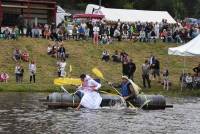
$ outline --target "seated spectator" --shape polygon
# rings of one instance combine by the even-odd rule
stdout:
[[[9,78],[9,75],[6,73],[4,72],[0,74],[0,82],[4,82],[7,83]]]
[[[47,48],[47,54],[50,55],[51,55],[52,51],[52,46],[49,44]]]
[[[29,55],[28,51],[25,50],[22,54],[21,59],[25,62],[29,62]]]
[[[16,62],[20,60],[21,58],[21,51],[17,48],[16,48],[13,53],[13,58],[15,61]]]
[[[103,35],[102,36],[100,43],[101,41],[101,44],[109,44],[109,40],[107,35],[105,34]]]
[[[58,58],[62,59],[60,60],[64,59],[65,61],[66,57],[66,52],[64,47],[62,43],[58,51]]]
[[[113,62],[119,62],[117,63],[121,62],[120,54],[119,54],[117,50],[116,50],[114,54],[115,55],[112,55]]]
[[[8,27],[5,27],[7,28],[3,31],[4,37],[4,39],[9,39],[10,37],[10,32]]]
[[[108,62],[110,60],[110,56],[108,52],[109,51],[103,51],[102,56],[102,61]]]
[[[156,43],[156,34],[154,30],[153,29],[150,33],[150,41],[154,41],[152,42]]]
[[[123,50],[120,54],[120,58],[122,63],[125,62],[129,63],[128,62],[128,54],[124,51]]]
[[[57,34],[58,38],[58,41],[63,41],[64,34],[63,33],[60,29]]]
[[[189,72],[185,79],[187,86],[186,84],[187,87],[192,88],[193,86],[193,79],[190,73]]]
[[[163,29],[163,31],[160,35],[162,41],[163,39],[163,42],[166,42],[167,40],[167,33],[166,29]]]

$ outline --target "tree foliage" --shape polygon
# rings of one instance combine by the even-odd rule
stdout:
[[[178,19],[182,19],[186,17],[193,17],[200,18],[200,0],[101,0],[102,5],[106,7],[119,8],[137,9],[146,10],[154,10],[163,11],[163,10],[167,11],[173,16]],[[90,3],[96,4],[100,4],[99,3],[100,0],[57,0],[58,4],[62,6],[62,7],[74,9],[80,9],[84,10],[86,5]]]

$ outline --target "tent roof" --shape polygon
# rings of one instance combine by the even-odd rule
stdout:
[[[100,14],[105,15],[105,20],[110,21],[118,21],[119,18],[121,22],[138,22],[136,21],[145,22],[162,22],[163,19],[165,19],[169,22],[167,23],[176,23],[176,22],[171,16],[168,12],[164,11],[156,11],[138,10],[134,10],[122,9],[118,9],[110,8],[100,7],[96,5],[90,4],[88,4],[86,9],[85,13],[88,13],[92,14],[92,13],[96,14]]]
[[[96,19],[100,19],[104,18],[104,15],[92,14],[76,14],[72,17],[75,19],[76,18],[85,18]]]
[[[200,35],[198,35],[198,36],[186,44],[178,47],[170,48],[168,50],[168,54],[171,55],[187,56],[200,56]]]

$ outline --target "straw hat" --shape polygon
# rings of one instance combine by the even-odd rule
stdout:
[[[129,78],[126,76],[122,76],[122,79],[124,79],[128,80]]]

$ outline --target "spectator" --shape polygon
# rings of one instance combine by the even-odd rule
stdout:
[[[147,86],[146,87],[146,82],[147,80],[148,87],[149,88],[151,88],[149,76],[150,70],[150,66],[148,62],[148,60],[146,60],[144,64],[142,66],[142,71],[143,85],[145,89]]]
[[[22,54],[21,59],[25,62],[29,62],[29,54],[27,50],[25,50]]]
[[[16,79],[16,83],[19,83],[20,81],[20,66],[18,62],[15,67],[15,71]]]
[[[153,75],[155,79],[156,77],[159,82],[160,80],[160,63],[158,59],[155,59],[154,70]]]
[[[0,81],[3,82],[7,83],[9,78],[9,75],[6,73],[4,72],[0,74]]]
[[[103,51],[102,56],[102,61],[108,62],[110,60],[110,56],[108,51]]]
[[[47,54],[50,55],[52,54],[52,47],[50,43],[47,48]]]
[[[79,35],[79,39],[80,39],[84,40],[85,38],[85,29],[81,26],[79,26],[78,31]]]
[[[127,76],[128,78],[129,74],[129,66],[128,61],[123,61],[122,64],[122,74],[123,76]]]
[[[112,55],[113,62],[119,62],[117,63],[121,62],[120,54],[119,54],[117,50],[116,50],[114,54],[115,55]]]
[[[32,78],[34,83],[36,82],[35,78],[36,72],[36,65],[34,61],[30,61],[32,62],[29,64],[29,66],[30,80],[30,84],[32,82]]]
[[[193,86],[193,79],[190,73],[189,72],[185,79],[187,86],[187,87],[192,88]]]
[[[193,68],[193,70],[196,74],[197,76],[200,72],[200,63],[197,67]]]
[[[139,38],[140,42],[146,42],[146,34],[143,28],[140,32]]]
[[[169,73],[168,69],[164,69],[163,74],[163,80],[164,84],[163,88],[165,91],[165,88],[168,92],[169,86]]]
[[[21,58],[21,51],[17,48],[16,48],[13,53],[13,58],[15,62],[18,62]]]
[[[134,74],[136,70],[136,66],[132,59],[130,59],[128,63],[129,69],[129,71],[128,78],[134,81]]]
[[[100,29],[97,25],[96,23],[93,28],[93,42],[94,44],[98,44],[99,37],[99,33]]]
[[[64,59],[61,60],[61,61],[57,63],[58,67],[58,77],[65,77],[66,75],[65,66],[66,68],[66,63]]]
[[[19,71],[20,72],[19,75],[19,83],[22,83],[23,81],[23,77],[24,71],[23,66],[20,66]]]
[[[121,33],[119,28],[116,28],[114,32],[114,35],[113,36],[119,40],[117,41],[121,41]]]
[[[65,61],[66,57],[66,54],[65,49],[63,45],[62,43],[58,51],[59,55],[59,57],[62,61],[63,58]]]
[[[9,39],[10,37],[10,32],[8,27],[5,27],[7,28],[3,31],[4,37],[4,39]]]
[[[14,40],[18,39],[17,38],[16,31],[15,32],[15,27],[13,27],[11,33],[10,34],[10,38]]]

